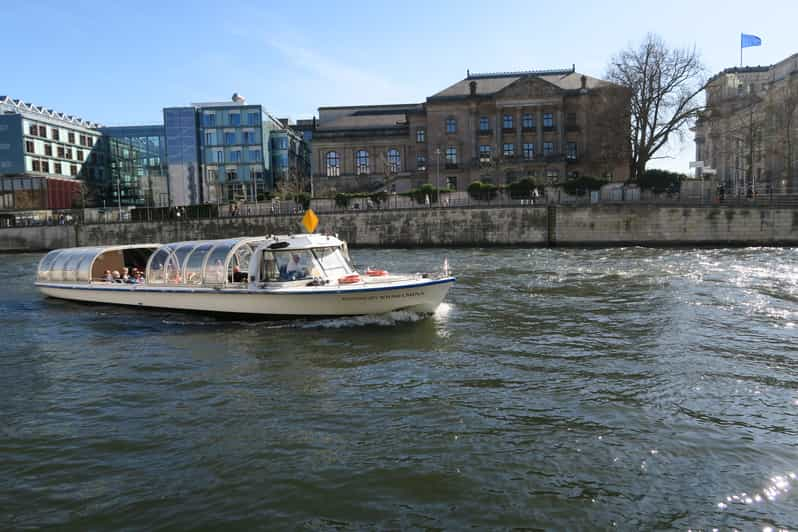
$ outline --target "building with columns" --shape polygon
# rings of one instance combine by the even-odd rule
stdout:
[[[475,180],[505,185],[523,177],[531,177],[543,184],[555,184],[576,176],[603,177],[623,182],[629,175],[629,92],[622,87],[578,73],[573,68],[565,70],[480,74],[472,74],[426,99],[425,103],[320,108],[318,120],[312,133],[312,165],[314,193],[318,195],[336,191],[405,191],[426,183],[456,190],[464,190]]]
[[[706,107],[693,128],[695,134],[696,160],[690,164],[696,169],[696,176],[714,179],[729,194],[746,194],[755,192],[798,193],[798,53],[773,65],[728,68],[712,77],[706,85]]]

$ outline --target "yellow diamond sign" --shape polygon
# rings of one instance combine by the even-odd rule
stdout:
[[[319,220],[317,216],[312,209],[308,209],[303,217],[301,222],[305,228],[309,233],[313,233],[318,225]]]

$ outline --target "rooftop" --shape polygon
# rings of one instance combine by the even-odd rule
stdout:
[[[19,99],[13,99],[7,96],[0,96],[0,112],[13,114],[18,113],[36,117],[47,118],[73,125],[94,129],[102,126],[98,123],[92,122],[79,117],[59,112],[40,106],[25,102]]]

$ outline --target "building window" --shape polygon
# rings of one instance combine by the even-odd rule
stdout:
[[[524,113],[522,117],[522,129],[535,129],[535,119],[532,113]]]
[[[489,125],[489,121],[488,117],[482,116],[484,117],[480,117],[479,124],[479,130],[482,131],[489,131],[490,127]]]
[[[446,131],[447,134],[452,134],[456,133],[457,129],[457,124],[456,119],[452,118],[447,118],[445,123]]]
[[[514,144],[510,143],[507,143],[503,144],[503,156],[506,157],[513,157],[514,155]]]
[[[205,139],[206,145],[214,145],[216,144],[215,137],[215,132],[209,132],[211,131],[207,132],[206,131]]]
[[[45,144],[44,147],[44,152],[46,156],[52,156],[53,151],[52,149],[52,145],[50,144]]]
[[[76,143],[75,142],[75,133],[73,132],[68,132],[68,142],[72,144]]]
[[[489,162],[491,158],[491,145],[479,145],[479,156],[480,162]]]
[[[568,142],[567,147],[566,155],[567,159],[572,160],[576,160],[577,158],[577,143],[575,142]]]
[[[424,153],[418,153],[416,157],[417,164],[416,165],[417,170],[421,171],[426,170],[426,157]]]
[[[457,165],[457,148],[453,146],[448,146],[446,150],[446,165]]]
[[[544,128],[553,128],[554,126],[553,118],[553,114],[551,113],[544,113],[543,116],[543,124]]]
[[[221,150],[217,150],[216,153],[216,162],[222,164],[224,161],[224,152]]]
[[[250,169],[250,174],[251,178],[257,182],[263,180],[264,175],[262,170],[256,167],[254,167]]]
[[[244,143],[247,144],[256,144],[255,136],[255,132],[253,131],[247,131],[243,133],[244,137]]]
[[[60,158],[65,158],[65,148],[62,146],[58,146],[57,149],[57,156]]]
[[[369,174],[369,153],[365,150],[359,150],[355,152],[356,174]]]
[[[230,151],[230,161],[233,162],[240,162],[241,160],[241,152],[240,150]]]
[[[83,146],[86,144],[86,136],[84,135],[80,135],[79,138],[79,143],[82,147]]]
[[[87,136],[87,141],[86,146],[88,147],[92,147],[94,144],[94,138],[90,136]]]
[[[52,128],[51,133],[51,138],[54,140],[59,140],[60,138],[60,134],[59,129],[55,128]]]
[[[249,112],[247,116],[247,121],[248,125],[252,125],[253,126],[258,124],[258,113],[256,112]]]
[[[425,141],[425,128],[417,128],[416,133],[416,142],[419,143],[424,143]]]
[[[447,179],[447,184],[449,189],[455,191],[457,190],[457,177],[455,176],[448,176]]]
[[[238,176],[237,171],[236,169],[231,169],[227,170],[226,175],[228,181],[233,181],[237,180]]]
[[[503,129],[512,129],[513,127],[513,116],[509,114],[505,114],[504,116],[503,114]]]
[[[543,155],[546,156],[550,156],[554,154],[554,143],[552,142],[544,142],[543,145]]]
[[[72,158],[72,149],[70,148],[66,148],[65,151],[65,158],[71,160]]]
[[[203,114],[203,122],[205,127],[215,127],[216,123],[216,117],[214,113]]]
[[[82,162],[84,159],[82,150],[76,150],[76,158],[77,160]]]
[[[326,154],[326,176],[331,177],[336,177],[340,176],[340,163],[341,163],[339,154],[335,151],[331,151]]]
[[[26,152],[29,153],[33,154],[35,153],[34,142],[32,141],[27,141],[25,142]]]
[[[251,149],[253,150],[249,150],[249,161],[252,162],[256,162],[261,160],[261,151],[256,149]]]
[[[49,162],[47,161],[42,161],[41,164],[41,168],[43,173],[49,173]]]
[[[235,126],[240,126],[240,119],[241,117],[239,113],[230,113],[229,117],[229,121],[230,125]]]
[[[523,155],[524,159],[529,160],[535,159],[534,158],[534,144],[530,143],[526,143],[524,144],[523,145]]]
[[[54,173],[59,175],[62,174],[62,164],[60,163],[54,163]]]
[[[225,132],[224,135],[224,140],[225,144],[230,145],[235,144],[235,133],[233,132]]]
[[[74,177],[75,175],[76,177],[78,173],[78,169],[77,165],[70,165],[70,175]]]
[[[554,178],[555,178],[559,177],[559,170],[555,169],[547,169],[547,177]]]
[[[401,171],[401,159],[400,152],[396,149],[393,148],[388,150],[387,154],[389,169],[390,173],[397,173]]]
[[[569,126],[576,126],[577,124],[577,116],[575,112],[568,112],[566,116],[566,124]]]
[[[216,169],[208,169],[207,172],[207,180],[210,182],[215,182],[218,178],[218,170]]]
[[[43,138],[47,138],[47,128],[44,126],[39,126],[38,128],[39,136]]]
[[[29,134],[32,136],[38,136],[38,126],[34,124],[31,124],[29,127]]]
[[[32,170],[35,172],[40,172],[41,170],[41,162],[38,160],[33,160],[32,163]]]

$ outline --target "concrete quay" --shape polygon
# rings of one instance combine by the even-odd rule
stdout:
[[[320,214],[319,232],[336,233],[352,246],[398,247],[496,246],[655,246],[798,246],[798,209],[767,207],[624,205],[463,207],[354,211]],[[225,238],[246,235],[301,233],[300,215],[272,215],[193,220],[64,225],[8,228],[0,229],[0,252],[33,252],[65,247]]]

